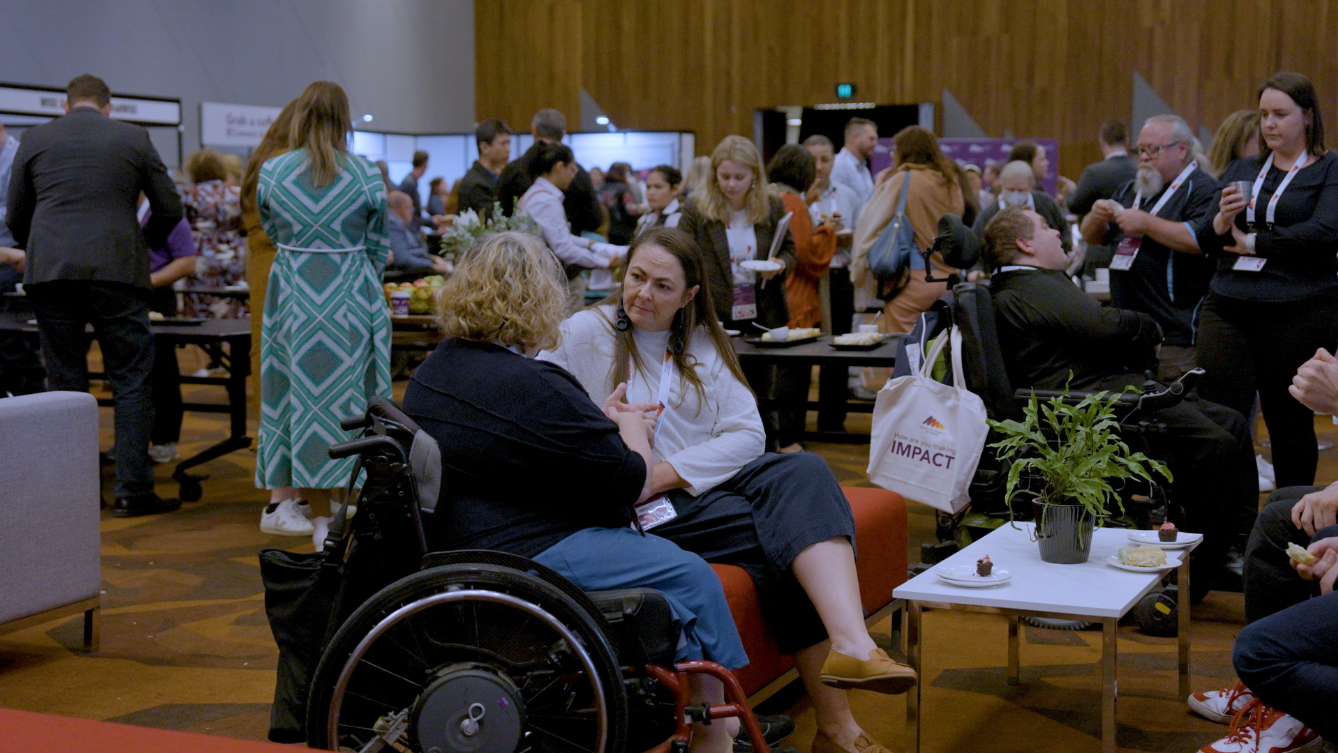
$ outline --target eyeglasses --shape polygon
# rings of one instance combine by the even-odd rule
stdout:
[[[1140,157],[1146,157],[1155,158],[1165,149],[1177,146],[1184,143],[1183,141],[1176,141],[1164,145],[1156,146],[1137,146],[1137,152]]]

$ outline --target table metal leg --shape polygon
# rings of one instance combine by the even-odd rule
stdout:
[[[1179,699],[1186,699],[1190,693],[1190,624],[1191,620],[1190,591],[1190,575],[1189,556],[1184,556],[1178,570],[1178,597],[1177,602]]]
[[[910,667],[916,672],[917,682],[914,688],[907,694],[906,711],[906,753],[920,753],[920,725],[919,716],[924,678],[921,659],[921,629],[922,611],[920,603],[916,601],[908,601],[907,606],[906,631],[907,649],[907,660]]]
[[[1117,618],[1103,618],[1102,685],[1102,753],[1117,753],[1116,735],[1117,679],[1117,632],[1118,622]]]
[[[1020,670],[1019,641],[1020,617],[1015,615],[1008,618],[1008,651],[1007,684],[1015,686],[1020,685]]]

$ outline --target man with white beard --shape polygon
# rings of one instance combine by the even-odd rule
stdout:
[[[1196,313],[1207,292],[1215,264],[1201,253],[1194,231],[1205,215],[1216,210],[1221,185],[1199,166],[1207,163],[1186,121],[1172,114],[1148,118],[1137,140],[1138,168],[1135,179],[1120,186],[1110,200],[1097,201],[1081,223],[1081,232],[1087,243],[1117,247],[1111,263],[1111,302],[1114,307],[1148,313],[1161,327],[1166,338],[1159,352],[1158,380],[1172,381],[1196,366]]]

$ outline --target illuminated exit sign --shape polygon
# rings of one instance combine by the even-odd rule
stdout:
[[[852,99],[855,95],[855,85],[852,83],[840,83],[836,85],[836,95],[838,99]]]

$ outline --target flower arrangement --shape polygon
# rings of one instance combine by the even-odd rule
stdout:
[[[516,213],[507,218],[503,213],[500,202],[494,202],[493,206],[482,217],[472,209],[457,214],[451,227],[442,237],[440,255],[452,261],[460,259],[470,246],[479,238],[496,233],[512,231],[527,233],[542,238],[541,231],[535,222],[526,214]]]

